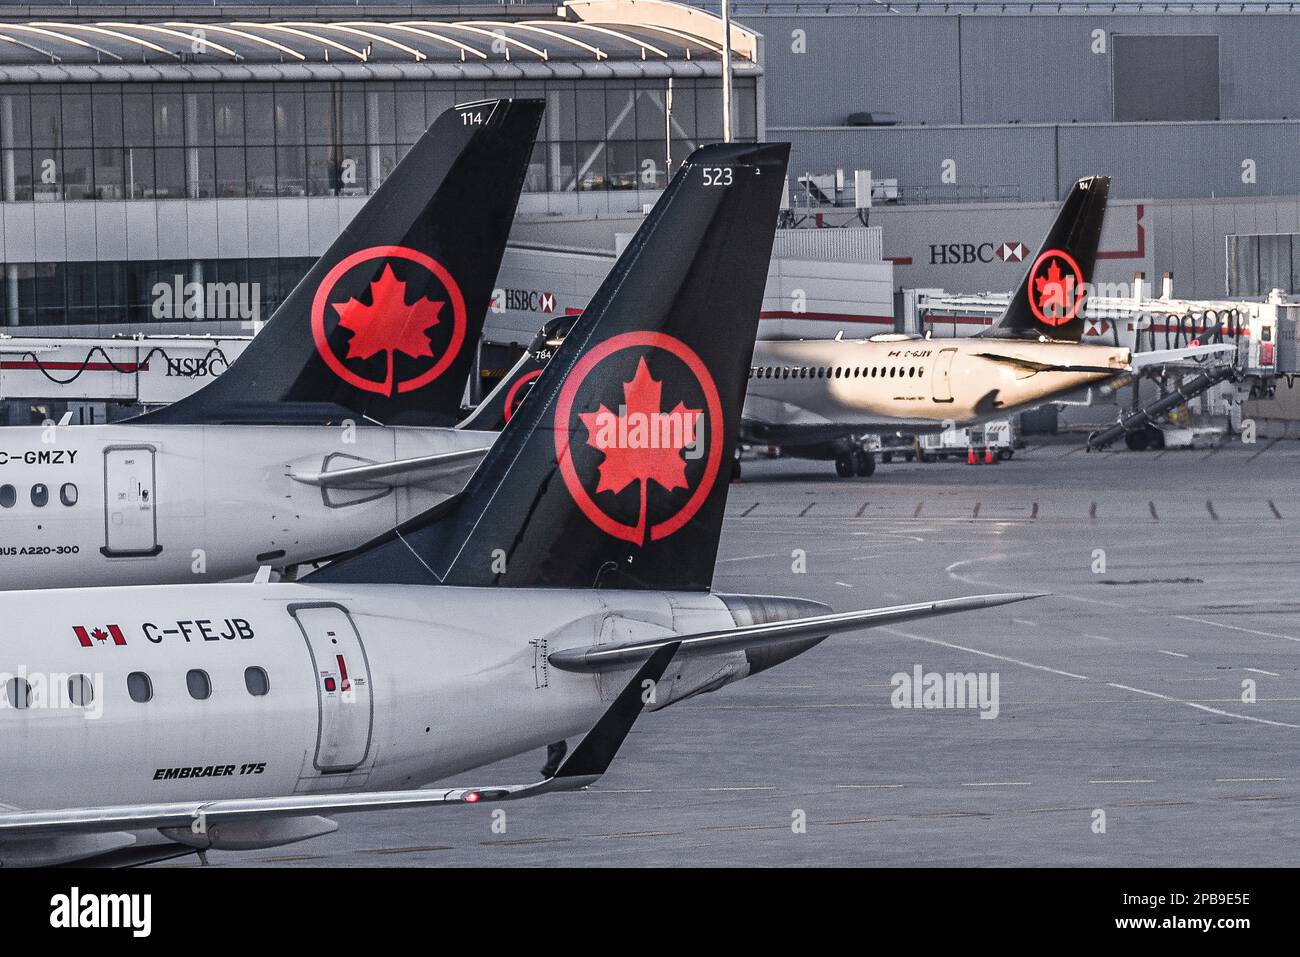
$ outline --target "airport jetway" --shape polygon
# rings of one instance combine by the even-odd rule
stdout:
[[[1140,273],[1129,288],[1099,288],[1086,302],[1084,342],[1129,347],[1140,365],[1144,353],[1218,344],[1235,347],[1213,355],[1149,365],[1142,372],[1068,406],[1120,408],[1109,423],[1089,422],[1088,448],[1102,448],[1122,438],[1131,449],[1159,448],[1164,441],[1157,423],[1179,407],[1196,405],[1196,413],[1223,421],[1224,432],[1239,425],[1242,400],[1271,398],[1280,379],[1290,382],[1300,371],[1300,303],[1290,301],[1278,290],[1263,299],[1184,299],[1173,296],[1172,277],[1164,276],[1160,296],[1152,296]],[[925,336],[974,336],[1005,309],[1010,297],[1005,294],[953,295],[940,290],[909,290],[904,293],[903,328]]]
[[[134,405],[161,405],[175,401],[220,375],[247,345],[251,337],[195,335],[191,336],[135,336],[103,339],[29,338],[0,335],[0,400],[17,399],[113,402]]]

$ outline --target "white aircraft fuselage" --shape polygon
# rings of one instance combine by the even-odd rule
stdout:
[[[862,340],[759,341],[756,345],[744,407],[742,428],[745,440],[789,445],[829,443],[843,437],[897,429],[922,432],[965,426],[1024,410],[1126,372],[1130,356],[1128,349],[1063,342],[1008,339],[920,339]]]
[[[486,602],[481,589],[390,585],[346,587],[292,583],[226,583],[174,587],[52,590],[7,593],[0,732],[6,754],[59,757],[41,762],[40,774],[9,775],[0,784],[0,803],[11,808],[58,808],[410,788],[586,732],[636,669],[600,674],[573,673],[546,666],[548,652],[606,641],[658,637],[672,632],[734,627],[737,622],[720,597],[706,593],[559,591],[551,589],[500,589]],[[744,650],[680,661],[657,685],[654,709],[750,673]],[[160,843],[164,836],[153,830],[131,834],[72,836],[50,843],[0,842],[3,863],[47,863],[138,843]]]
[[[412,483],[373,484],[368,487],[325,488],[304,480],[323,472],[461,450],[486,450],[497,434],[444,428],[220,425],[201,426],[116,424],[99,426],[10,427],[0,430],[0,589],[216,581],[253,575],[260,565],[285,567],[337,554],[380,534],[457,492],[476,463],[476,457]]]

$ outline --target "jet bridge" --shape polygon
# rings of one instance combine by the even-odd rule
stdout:
[[[1131,448],[1145,448],[1160,442],[1154,422],[1178,407],[1200,398],[1203,413],[1226,416],[1231,424],[1239,424],[1241,400],[1272,397],[1279,377],[1291,381],[1300,371],[1300,303],[1291,302],[1277,289],[1265,299],[1194,300],[1173,297],[1171,276],[1165,276],[1161,296],[1142,295],[1149,288],[1139,273],[1132,285],[1135,295],[1093,295],[1086,301],[1084,342],[1131,348],[1137,366],[1145,353],[1210,345],[1232,345],[1236,348],[1207,356],[1163,363],[1146,363],[1141,372],[1109,386],[1102,394],[1114,394],[1131,387],[1131,400],[1113,424],[1090,432],[1088,448],[1101,448],[1123,437]],[[973,335],[996,320],[1010,300],[1007,294],[953,295],[940,290],[918,290],[905,296],[904,328],[930,335],[959,336]],[[1156,383],[1157,396],[1144,395],[1141,386],[1146,377]],[[1101,405],[1091,394],[1084,405]]]

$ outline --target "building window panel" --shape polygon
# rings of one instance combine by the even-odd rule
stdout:
[[[153,106],[151,93],[128,92],[123,94],[122,100],[124,144],[129,147],[153,147]]]
[[[214,112],[214,130],[217,146],[244,145],[244,126],[243,117],[244,113],[243,94],[240,89],[226,90],[220,88],[213,94]]]
[[[306,196],[305,148],[301,145],[277,147],[276,180],[278,194],[282,196]]]
[[[19,148],[32,145],[30,118],[30,95],[4,92],[0,97],[0,132],[5,142]]]
[[[354,86],[340,86],[338,94],[339,99],[340,137],[344,142],[366,142],[366,106],[363,91]]]
[[[606,144],[601,142],[576,143],[577,168],[576,172],[577,190],[604,190],[609,188],[606,172]]]
[[[594,141],[604,139],[607,127],[605,121],[605,98],[603,89],[598,86],[582,86],[575,89],[575,105],[576,137],[579,141],[583,140]]]
[[[185,119],[185,143],[189,146],[211,146],[215,143],[214,104],[213,94],[209,92],[185,92],[184,97]]]
[[[411,90],[405,87],[395,96],[396,120],[396,139],[399,144],[413,145],[426,129],[425,97],[422,90]]]
[[[607,127],[602,138],[618,141],[636,140],[637,134],[635,100],[635,90],[629,85],[606,88],[605,105],[605,114]]]
[[[155,182],[154,197],[159,199],[182,198],[186,197],[186,150],[178,147],[166,147],[155,150]]]
[[[153,98],[154,122],[154,145],[159,146],[184,146],[184,114],[181,95],[177,93],[154,93]]]
[[[216,176],[216,196],[221,197],[243,197],[247,191],[246,159],[244,149],[237,147],[219,147],[215,150]]]
[[[250,147],[245,150],[247,195],[251,197],[267,197],[276,195],[275,172],[275,156],[273,147]]]
[[[61,115],[60,124],[64,147],[87,147],[91,145],[92,122],[91,95],[87,93],[64,94],[61,103]]]
[[[124,174],[125,180],[125,194],[128,199],[152,198],[155,194],[153,149],[149,147],[133,146],[125,150]]]
[[[250,145],[265,145],[269,146],[274,144],[274,107],[273,94],[269,92],[246,92],[244,98],[244,121],[246,142]]]
[[[313,145],[327,145],[336,141],[336,98],[334,92],[327,88],[309,87],[304,94],[305,113],[304,124],[304,142]]]
[[[30,101],[31,116],[32,144],[37,147],[55,147],[61,144],[60,134],[61,130],[61,105],[59,96],[56,92],[33,94]]]
[[[287,90],[276,89],[274,96],[275,135],[277,146],[303,145],[306,141],[304,105],[304,95],[301,88],[292,88]]]

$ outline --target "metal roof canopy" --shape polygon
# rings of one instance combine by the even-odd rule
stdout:
[[[213,8],[173,7],[169,18],[153,19],[158,8],[145,8],[148,19],[136,20],[121,7],[110,8],[113,16],[96,16],[96,7],[77,7],[78,14],[0,22],[0,80],[15,82],[104,79],[334,78],[340,76],[467,76],[460,66],[482,65],[492,77],[570,75],[659,75],[663,72],[717,76],[710,64],[721,62],[723,27],[717,16],[667,0],[571,0],[540,19],[536,7],[478,8],[474,19],[427,19],[432,8],[403,8],[407,16],[376,18],[373,8],[348,8],[346,19],[327,6],[311,16],[301,9],[269,8],[263,20],[261,8],[238,8],[242,16],[208,16]],[[758,74],[758,35],[732,24],[732,53],[738,75]],[[661,64],[646,71],[619,69],[618,64]]]

